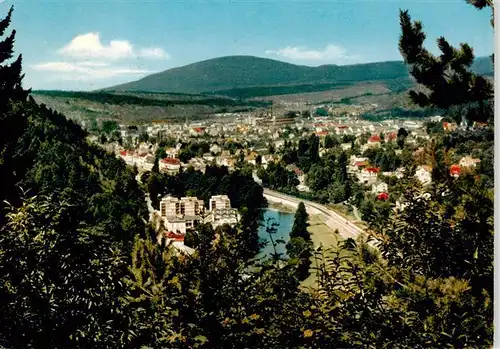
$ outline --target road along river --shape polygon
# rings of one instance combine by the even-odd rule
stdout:
[[[309,215],[322,215],[325,219],[325,224],[333,230],[337,230],[342,238],[351,238],[356,239],[359,235],[363,233],[363,230],[337,213],[323,205],[306,200],[299,199],[288,195],[264,188],[264,197],[270,202],[286,205],[296,209],[299,203],[303,202]]]

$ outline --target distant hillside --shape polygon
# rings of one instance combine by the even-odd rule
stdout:
[[[95,119],[113,119],[128,123],[141,122],[149,122],[153,120],[176,120],[188,118],[193,119],[203,118],[215,113],[251,110],[268,106],[271,102],[255,100],[246,100],[223,97],[202,95],[142,92],[130,92],[118,93],[102,92],[42,91],[33,91],[32,96],[36,101],[62,113],[72,119],[91,123]]]
[[[477,74],[491,76],[495,75],[494,74],[494,66],[492,61],[490,57],[478,57],[480,58],[476,58],[471,67],[473,71]]]
[[[303,93],[341,88],[362,82],[375,81],[383,82],[387,87],[396,92],[409,88],[412,84],[405,64],[401,61],[382,62],[342,66],[332,65],[326,65],[315,67],[296,65],[275,60],[250,56],[228,56],[203,61],[153,74],[136,81],[103,89],[108,91],[129,92],[141,91],[224,95],[237,98],[248,98],[262,96]],[[477,59],[473,66],[473,70],[485,75],[491,75],[493,71],[493,66],[488,56]]]
[[[316,67],[301,66],[274,60],[249,56],[229,56],[204,61],[150,75],[139,80],[105,89],[111,91],[147,91],[189,93],[213,93],[219,91],[264,86],[323,85],[323,90],[325,84],[348,84],[362,81],[394,79],[408,77],[408,72],[403,62],[383,62],[345,66],[327,65]]]

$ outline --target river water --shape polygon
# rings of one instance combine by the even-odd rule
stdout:
[[[285,241],[285,244],[278,244],[276,247],[276,251],[279,253],[283,253],[286,257],[286,249],[285,245],[289,240],[289,234],[292,228],[294,220],[294,213],[287,213],[269,209],[264,209],[262,225],[259,229],[259,236],[262,241],[268,242],[258,255],[258,257],[270,256],[274,251],[269,235],[266,231],[266,222],[270,219],[274,222],[280,225],[276,227],[277,231],[274,235],[273,233],[272,239],[275,241],[280,239]]]

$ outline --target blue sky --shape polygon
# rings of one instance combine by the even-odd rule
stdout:
[[[30,1],[0,0],[0,13],[5,13],[12,4],[15,8],[11,28],[17,30],[16,51],[24,56],[25,86],[37,89],[59,89],[90,90],[138,79],[148,74],[210,58],[229,55],[251,55],[276,59],[298,64],[315,66],[323,64],[349,64],[393,60],[401,60],[397,45],[399,35],[398,8],[408,9],[413,19],[422,20],[427,36],[427,47],[436,52],[435,38],[442,35],[455,45],[465,41],[472,46],[479,57],[493,53],[493,31],[489,23],[489,10],[479,11],[461,0],[405,1],[378,0],[364,1],[270,1],[174,1],[135,1],[76,1],[64,0],[54,1],[34,0]]]

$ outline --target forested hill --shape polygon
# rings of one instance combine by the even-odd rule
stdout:
[[[146,210],[143,196],[136,181],[134,172],[112,154],[108,153],[87,141],[85,131],[64,116],[32,101],[22,104],[22,111],[25,116],[23,128],[18,137],[12,144],[13,157],[12,164],[15,175],[4,199],[15,203],[20,189],[29,190],[28,196],[48,196],[54,201],[69,204],[67,214],[71,216],[71,221],[83,223],[92,230],[105,231],[109,238],[127,247],[131,246],[134,234],[145,231],[142,218],[146,218]]]
[[[370,80],[381,80],[408,77],[408,72],[403,62],[386,62],[354,65],[348,66],[326,65],[315,67],[296,65],[275,60],[250,56],[228,56],[207,60],[168,70],[148,76],[134,82],[108,88],[105,90],[124,91],[148,91],[194,93],[210,93],[229,89],[262,86],[279,86],[309,84],[318,84],[346,82],[354,82]]]
[[[268,87],[275,86],[286,87],[306,85],[307,92],[314,91],[316,85],[321,91],[325,85],[350,84],[369,81],[389,81],[398,80],[409,81],[409,74],[405,63],[400,61],[393,61],[340,66],[336,65],[325,65],[314,67],[292,64],[270,59],[251,56],[227,56],[207,60],[168,70],[147,76],[139,80],[105,89],[111,91],[146,91],[188,93],[216,93],[227,94],[229,90],[256,87]],[[477,59],[472,68],[483,74],[491,74],[494,69],[489,58],[484,57]]]

